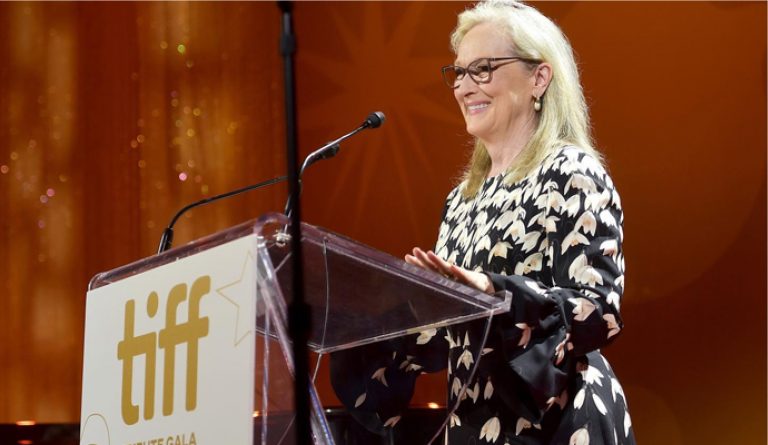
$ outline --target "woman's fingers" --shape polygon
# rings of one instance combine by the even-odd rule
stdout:
[[[431,251],[427,251],[426,255],[430,262],[435,265],[439,272],[446,275],[452,275],[452,264],[444,260]]]
[[[412,255],[408,254],[406,254],[404,258],[404,260],[408,263],[419,267],[426,268],[426,267],[419,259]]]
[[[478,289],[482,291],[492,293],[493,291],[493,286],[487,275],[479,272],[470,271],[454,264],[445,261],[430,250],[426,252],[416,246],[412,251],[412,254],[406,254],[404,258],[407,263],[437,272],[445,276],[454,278],[459,282]]]
[[[441,273],[437,268],[429,259],[422,249],[421,251],[418,247],[413,249],[412,254],[405,254],[405,261],[410,264],[440,273]]]
[[[493,285],[488,276],[482,273],[472,271],[453,265],[452,268],[452,274],[456,277],[458,281],[487,293],[493,293],[494,291]]]
[[[473,272],[471,272],[465,269],[455,265],[452,265],[450,269],[451,276],[454,276],[457,281],[469,286],[473,287],[477,287],[477,286],[473,279],[474,277],[472,276]]]
[[[419,262],[421,266],[443,275],[453,277],[451,270],[452,265],[439,257],[433,252],[431,250],[426,252],[417,247],[413,249],[413,258]]]
[[[444,273],[439,267],[439,265],[435,264],[429,256],[422,250],[418,248],[414,248],[413,252],[415,257],[420,260],[424,267],[439,273]]]

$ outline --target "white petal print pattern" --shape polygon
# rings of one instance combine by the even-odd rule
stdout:
[[[476,403],[479,396],[480,390],[479,383],[475,381],[473,388],[467,388],[467,394],[471,399],[474,403]]]
[[[574,320],[579,321],[585,321],[591,314],[596,308],[595,304],[594,304],[589,300],[585,298],[570,298],[567,300],[575,306],[572,312],[575,315]]]
[[[586,392],[584,388],[581,388],[577,393],[574,399],[574,408],[579,409],[583,406],[584,400],[585,400]]]
[[[483,398],[487,400],[491,398],[493,394],[493,387],[492,383],[489,379],[486,383],[484,391],[484,396]]]
[[[577,219],[574,231],[581,231],[586,234],[594,235],[596,231],[597,227],[597,222],[592,212],[586,211]]]
[[[574,279],[577,283],[588,284],[593,287],[597,284],[603,284],[603,279],[599,272],[591,266],[589,264],[586,255],[583,253],[577,257],[570,266],[568,270],[570,278]]]
[[[586,369],[579,371],[582,375],[584,381],[588,384],[596,384],[602,387],[602,380],[604,376],[597,368],[591,365],[587,365]]]
[[[532,331],[531,327],[524,323],[517,323],[515,326],[522,331],[521,337],[518,343],[518,346],[522,346],[524,349],[527,347],[530,340]]]
[[[519,182],[507,183],[502,176],[487,179],[476,196],[467,200],[461,194],[464,183],[449,193],[435,249],[439,256],[468,269],[487,272],[497,290],[506,289],[512,293],[513,311],[495,316],[486,344],[482,344],[484,322],[474,322],[418,333],[387,365],[374,355],[369,359],[350,353],[365,369],[362,380],[341,399],[348,408],[368,412],[360,418],[373,419],[369,428],[380,431],[383,425],[394,426],[399,411],[392,404],[406,408],[410,395],[394,392],[413,387],[415,375],[448,367],[448,401],[459,402],[457,410],[450,416],[446,442],[450,445],[470,443],[540,443],[610,445],[634,445],[634,439],[623,391],[613,372],[598,350],[618,338],[623,325],[619,312],[624,288],[623,219],[619,198],[608,175],[596,160],[576,147],[564,147],[543,161],[539,169]],[[507,405],[522,393],[531,394],[532,419],[515,411],[515,405]],[[349,379],[345,373],[342,380],[349,385]],[[469,376],[476,364],[476,374]]]
[[[567,193],[571,187],[579,189],[586,192],[596,192],[596,186],[594,181],[587,176],[580,174],[576,173],[571,176],[571,178],[566,182],[564,191]]]
[[[622,387],[616,378],[611,378],[611,390],[613,401],[616,402],[616,398],[617,394],[621,396],[623,398],[622,399],[626,400]]]
[[[510,243],[506,242],[498,242],[489,252],[488,256],[490,261],[492,256],[497,256],[506,258],[508,250],[513,247]]]
[[[418,345],[422,345],[427,343],[436,335],[437,331],[437,329],[428,329],[430,330],[422,331],[416,341]]]
[[[614,314],[607,314],[603,316],[604,321],[605,320],[608,327],[609,331],[606,338],[610,338],[615,335],[619,333],[621,329],[616,321]]]
[[[463,365],[468,371],[473,363],[474,363],[474,359],[470,350],[464,350],[464,351],[459,358],[456,367],[457,370]]]
[[[598,395],[594,394],[592,395],[595,406],[600,413],[600,414],[605,415],[607,412],[605,405],[602,400]]]
[[[481,429],[480,436],[480,440],[484,439],[488,442],[492,443],[496,441],[499,437],[501,428],[499,419],[497,417],[493,417],[484,423]]]
[[[461,426],[461,421],[459,417],[454,413],[452,413],[450,417],[450,427],[452,428],[455,426]]]
[[[515,436],[519,436],[522,431],[527,428],[531,428],[532,425],[530,421],[521,417],[522,418],[518,418],[516,425]]]
[[[561,250],[561,254],[564,254],[569,248],[576,247],[580,245],[589,245],[589,239],[584,235],[580,233],[575,229],[568,234],[565,238],[562,245]]]
[[[453,397],[457,397],[459,394],[462,387],[462,385],[461,381],[458,377],[454,377],[453,382],[451,388],[451,393]]]
[[[394,427],[401,418],[401,416],[397,415],[399,416],[394,416],[388,419],[387,420],[384,424],[384,427]]]
[[[584,428],[580,428],[573,433],[569,441],[569,445],[590,445],[590,437],[588,431]]]
[[[543,256],[541,252],[537,252],[527,257],[522,263],[518,263],[515,267],[515,275],[523,275],[528,274],[533,271],[540,271],[542,266],[542,260]]]
[[[386,379],[385,374],[387,368],[386,367],[382,367],[378,369],[377,369],[371,377],[371,379],[376,380],[380,382],[385,386],[388,386]]]
[[[624,427],[624,431],[625,437],[629,437],[629,431],[630,429],[632,424],[629,412],[625,412],[624,423],[623,422]]]

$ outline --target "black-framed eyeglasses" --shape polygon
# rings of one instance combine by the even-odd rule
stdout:
[[[518,57],[504,57],[482,58],[476,60],[470,63],[466,68],[461,66],[451,65],[445,66],[441,69],[443,78],[446,84],[452,89],[456,89],[467,73],[476,84],[485,84],[491,82],[493,71],[504,65],[518,61],[523,61],[529,63],[541,63],[540,60]],[[495,63],[497,62],[507,62],[505,63]]]

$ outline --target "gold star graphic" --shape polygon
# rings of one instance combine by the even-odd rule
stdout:
[[[234,346],[238,346],[243,339],[253,332],[253,328],[251,319],[254,309],[254,304],[255,282],[256,278],[255,271],[255,262],[252,254],[249,250],[246,255],[239,278],[236,280],[217,289],[217,293],[228,302],[235,306],[236,310],[236,319],[234,333]]]

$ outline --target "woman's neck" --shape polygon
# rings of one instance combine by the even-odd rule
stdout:
[[[534,117],[509,130],[505,136],[493,140],[482,140],[486,148],[488,154],[491,160],[491,167],[488,173],[488,178],[497,176],[507,170],[518,156],[525,148],[532,136],[534,131]]]

